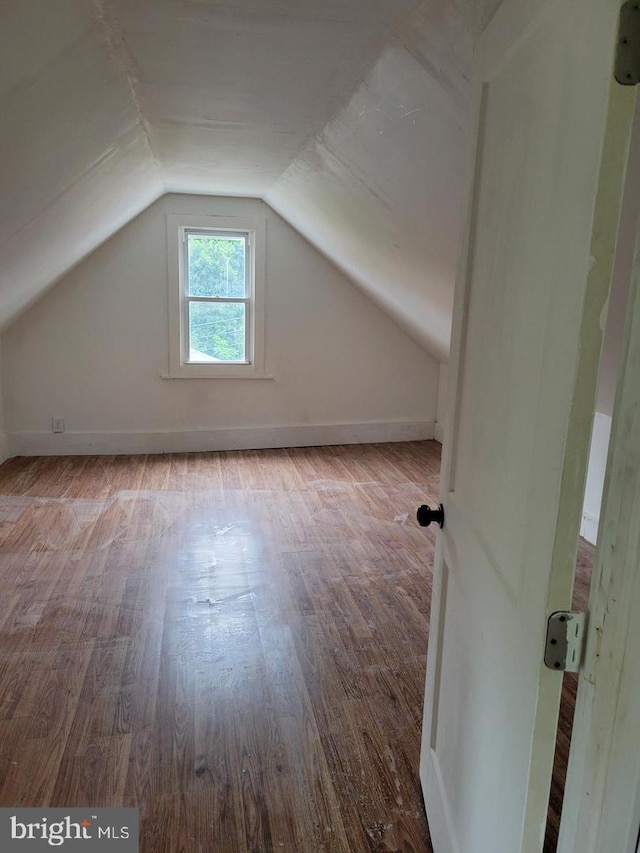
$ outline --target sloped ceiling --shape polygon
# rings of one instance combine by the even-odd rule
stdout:
[[[446,360],[467,130],[468,69],[473,37],[499,1],[413,0],[10,0],[4,0],[0,33],[0,175],[0,328],[4,328],[70,268],[163,193],[170,191],[263,197],[347,273],[440,360]]]

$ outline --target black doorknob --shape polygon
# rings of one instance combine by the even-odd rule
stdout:
[[[420,526],[428,526],[433,522],[437,522],[442,529],[444,523],[444,508],[442,502],[437,509],[432,509],[427,505],[421,505],[417,511],[417,519]]]

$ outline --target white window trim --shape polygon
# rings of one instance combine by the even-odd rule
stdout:
[[[169,373],[162,378],[230,378],[270,378],[265,371],[264,299],[266,244],[266,221],[262,219],[222,216],[202,216],[178,214],[167,214],[167,238],[169,301]],[[193,363],[186,361],[184,354],[186,349],[185,302],[184,298],[185,284],[184,232],[192,229],[201,230],[247,232],[250,237],[249,250],[250,260],[248,278],[249,293],[251,297],[248,332],[250,361],[243,363]]]

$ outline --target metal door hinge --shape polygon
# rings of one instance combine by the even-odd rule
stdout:
[[[560,671],[577,672],[581,664],[586,617],[584,613],[565,611],[559,611],[552,614],[548,619],[544,659],[544,663],[548,668]]]
[[[634,86],[640,83],[640,4],[639,0],[628,0],[621,7],[619,16],[618,37],[615,60],[614,74],[616,81],[622,85]]]

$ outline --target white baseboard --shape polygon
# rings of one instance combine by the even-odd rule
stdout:
[[[425,440],[434,438],[434,422],[387,422],[376,422],[268,427],[249,427],[233,429],[140,432],[130,431],[98,432],[67,432],[60,434],[45,432],[14,432],[9,434],[9,448],[12,456],[105,455],[256,449]]]
[[[599,522],[599,517],[585,511],[583,512],[580,535],[593,545],[597,544],[597,538]]]
[[[433,438],[441,444],[442,444],[444,436],[444,426],[440,421],[436,421],[434,425],[434,433]]]

